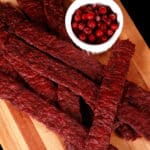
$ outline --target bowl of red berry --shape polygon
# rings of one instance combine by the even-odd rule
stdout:
[[[119,6],[112,0],[75,0],[70,6],[67,11],[66,13],[65,20],[65,24],[67,32],[72,41],[79,47],[83,50],[86,50],[87,52],[96,53],[101,53],[107,51],[116,41],[120,35],[123,27],[123,15],[121,10]]]

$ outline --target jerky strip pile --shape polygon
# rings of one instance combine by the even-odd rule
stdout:
[[[90,131],[89,136],[86,142],[86,149],[88,150],[92,150],[94,146],[94,150],[107,150],[109,145],[111,132],[112,132],[112,128],[117,111],[117,108],[121,98],[125,81],[129,66],[130,60],[134,52],[134,45],[128,41],[122,41],[112,49],[112,54],[109,61],[105,71],[104,78],[101,85],[100,90],[100,97],[98,101],[96,109],[94,111],[94,119],[93,124]]]
[[[86,135],[86,132],[84,128],[75,121],[69,117],[65,114],[59,111],[54,107],[49,105],[46,103],[39,97],[25,88],[21,84],[14,80],[4,74],[0,73],[0,98],[9,100],[12,104],[13,104],[19,109],[27,113],[28,113],[40,121],[43,122],[46,126],[62,136],[65,144],[66,144],[66,149],[74,149],[83,150],[83,141]]]

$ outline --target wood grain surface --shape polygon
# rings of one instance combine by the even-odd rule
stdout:
[[[59,140],[59,136],[54,133],[48,129],[42,124],[34,119],[28,116],[27,114],[20,112],[13,107],[10,103],[6,102],[0,100],[0,143],[5,150],[64,150],[63,145]],[[150,52],[148,47],[129,16],[123,7],[119,0],[116,0],[120,6],[123,12],[124,16],[124,26],[123,31],[119,39],[124,39],[128,38],[136,44],[136,51],[134,56],[132,59],[128,75],[128,80],[132,81],[136,83],[145,89],[150,90]],[[118,137],[113,133],[111,139],[111,143],[113,144],[121,150],[150,150],[150,141],[146,141],[143,137],[135,141],[127,141],[123,140]],[[106,63],[108,59],[110,51],[109,52],[96,56],[102,63]],[[5,2],[10,1],[16,5],[16,0],[2,0]]]

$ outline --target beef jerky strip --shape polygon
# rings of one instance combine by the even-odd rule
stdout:
[[[119,150],[117,148],[110,144],[108,150]]]
[[[2,55],[1,53],[0,55],[0,71],[6,73],[6,74],[11,76],[12,77],[16,79],[19,78],[18,74],[10,64]]]
[[[150,140],[150,118],[149,114],[145,112],[143,113],[142,113],[136,109],[137,108],[131,106],[127,104],[123,104],[120,108],[118,112],[118,116],[119,120],[120,120],[129,125],[135,130],[138,134],[143,136],[149,140]]]
[[[125,83],[125,79],[128,71],[130,60],[134,52],[135,47],[131,42],[127,40],[124,40],[120,42],[112,49],[112,53],[104,74],[105,75],[100,88],[100,97],[98,101],[97,105],[94,111],[94,120],[91,128],[89,134],[88,138],[86,142],[86,150],[92,150],[94,146],[94,150],[108,150],[110,140],[110,136],[111,134],[114,121],[117,112],[117,108],[121,98],[123,92],[123,88]]]
[[[0,98],[2,99],[6,99],[8,100],[13,104],[20,110],[30,114],[32,116],[43,123],[50,129],[51,129],[62,136],[67,150],[74,149],[83,150],[83,141],[86,135],[86,133],[85,129],[74,120],[65,114],[59,111],[54,107],[45,102],[39,97],[30,91],[25,88],[20,84],[14,80],[7,76],[1,73],[0,74]]]
[[[62,39],[66,39],[69,40],[69,38],[64,25],[65,24],[64,19],[65,21],[65,12],[63,6],[63,0],[44,0],[44,10],[48,23],[49,26],[51,30],[56,32],[56,34],[58,34]]]
[[[122,123],[123,124],[119,125],[118,129],[117,127],[115,131],[119,137],[123,138],[127,140],[135,140],[139,137],[140,137],[128,124]]]
[[[3,44],[5,41],[8,33],[4,31],[1,31],[0,34],[0,48],[1,48],[4,55],[3,56],[13,67],[17,72],[29,85],[32,89],[40,95],[46,100],[49,102],[53,102],[56,101],[57,97],[56,88],[53,83],[53,82],[42,76],[37,73],[31,69],[30,68],[30,67],[25,66],[22,62],[18,62],[17,60],[12,57],[8,55],[7,50]],[[6,66],[5,64],[4,66]],[[10,68],[9,69],[10,71]]]
[[[96,99],[98,93],[97,90],[98,89],[96,85],[75,70],[52,58],[47,56],[44,54],[36,50],[35,48],[31,47],[13,35],[9,35],[8,40],[4,43],[3,44],[5,48],[6,46],[7,52],[7,53],[16,59],[40,74],[45,77],[48,78],[53,81],[68,88],[72,91],[78,95],[82,96],[91,107],[93,107],[95,99]]]
[[[60,85],[58,85],[58,92],[57,90],[58,98],[58,102],[60,106],[63,111],[64,112],[68,114],[69,114],[75,118],[80,122],[81,122],[82,117],[80,111],[80,107],[77,106],[80,106],[80,97],[71,92],[69,89]]]
[[[42,76],[37,73],[28,67],[23,64],[24,63],[19,62],[15,59],[11,57],[7,54],[4,55],[4,56],[15,69],[18,73],[29,85],[35,92],[42,96],[43,100],[44,99],[50,103],[55,102],[57,99],[56,87],[54,86],[53,82]]]
[[[40,25],[45,26],[47,25],[47,21],[46,17],[44,13],[43,2],[40,0],[17,0],[18,3],[20,8],[21,8],[30,19],[30,20],[35,22],[39,24]]]
[[[19,22],[23,22],[22,23],[18,23],[19,21],[13,21],[16,20],[21,20],[20,18],[22,17],[17,11],[10,6],[5,7],[7,6],[1,4],[0,15],[0,17],[5,18],[6,21],[7,19],[7,23],[10,22],[15,25],[14,26],[14,30],[17,35],[32,45],[47,52],[51,55],[59,59],[69,65],[70,65],[84,73],[89,77],[94,79],[95,80],[100,82],[102,78],[104,66],[99,63],[96,59],[84,52],[74,47],[73,45],[63,41],[59,40],[55,37],[51,35],[46,32],[40,31],[39,28],[28,22],[22,21]],[[140,97],[141,97],[139,92],[138,91],[139,87],[138,87],[134,84],[130,82],[126,81],[127,85],[132,89],[138,90],[134,92]],[[150,93],[143,90],[142,95],[142,97],[148,97],[149,97]],[[147,101],[147,98],[146,99],[145,104],[144,106],[149,109],[150,105]],[[16,14],[12,20],[11,19],[9,14]],[[136,99],[132,99],[132,101],[136,101]],[[52,47],[55,49],[50,49],[50,47]]]
[[[126,92],[124,96],[123,100],[128,102],[136,107],[141,111],[145,112],[149,112],[150,115],[150,92],[146,91],[141,88],[137,86],[135,86],[135,84],[131,82],[126,82],[127,91]]]

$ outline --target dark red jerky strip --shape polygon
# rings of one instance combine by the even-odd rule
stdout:
[[[8,39],[4,45],[7,49],[9,54],[10,55],[19,61],[20,61],[38,73],[47,78],[48,78],[53,81],[68,88],[72,91],[78,95],[82,96],[91,107],[93,107],[95,99],[96,99],[97,95],[97,87],[94,83],[87,79],[75,70],[63,64],[58,61],[51,58],[31,47],[14,36],[12,34]]]
[[[136,109],[137,108],[131,106],[127,104],[123,104],[120,108],[118,112],[118,116],[119,120],[120,120],[129,125],[135,130],[138,134],[143,136],[149,140],[150,140],[150,116],[149,114],[145,112],[144,114],[144,112],[142,113]]]
[[[20,84],[14,80],[7,76],[1,73],[0,74],[0,98],[2,99],[6,99],[8,100],[13,104],[20,110],[30,114],[32,116],[43,123],[50,129],[51,129],[62,136],[67,150],[74,149],[84,150],[83,149],[83,141],[86,135],[86,133],[85,129],[74,120],[72,119],[67,115],[61,112],[54,107],[45,102],[39,97],[25,88]]]
[[[44,8],[45,16],[46,16],[49,27],[52,31],[56,31],[54,32],[63,39],[68,40],[69,40],[69,38],[65,28],[65,12],[63,6],[63,1],[61,0],[44,0]]]
[[[30,20],[35,22],[39,24],[40,25],[45,26],[47,25],[47,21],[46,17],[44,13],[43,2],[40,0],[17,0],[18,3],[20,8],[23,10],[30,19]]]
[[[127,140],[135,140],[139,137],[140,137],[129,125],[122,123],[124,124],[121,124],[118,128],[117,127],[115,131],[119,137],[120,137]]]
[[[130,128],[132,127],[120,121],[117,117],[116,115],[116,117],[113,125],[113,129],[119,137],[120,137],[127,140],[135,140],[140,137],[136,132],[137,131],[133,130],[133,128]],[[120,107],[121,106],[118,106],[118,110]],[[130,105],[129,103],[128,105]]]
[[[135,86],[135,84],[131,82],[128,82],[126,83],[127,91],[123,99],[123,100],[128,102],[133,105],[141,111],[145,112],[149,112],[150,115],[150,92],[146,91],[141,88],[137,86]]]
[[[117,148],[110,144],[108,150],[119,150]]]
[[[0,35],[1,39],[0,44],[1,51],[0,53],[3,53],[2,59],[0,61],[1,63],[3,60],[3,63],[1,64],[5,70],[2,72],[9,74],[7,73],[9,70],[11,76],[13,76],[15,75],[17,79],[17,74],[18,76],[20,75],[29,85],[34,91],[40,95],[46,100],[49,102],[53,102],[56,101],[57,97],[56,88],[53,83],[53,82],[49,80],[44,77],[43,77],[28,67],[24,65],[21,61],[17,61],[17,59],[15,59],[8,54],[7,51],[8,51],[6,47],[2,45],[7,41],[7,39],[8,33],[3,30],[3,31],[0,32],[1,36]],[[4,63],[4,59],[6,60]],[[8,71],[6,70],[8,67]],[[4,64],[5,63],[7,64]]]
[[[58,97],[58,102],[60,106],[63,111],[64,112],[71,115],[74,119],[75,117],[80,123],[82,118],[80,111],[80,97],[71,92],[69,89],[60,85],[58,85],[58,89],[57,93]]]
[[[93,124],[90,130],[88,138],[86,142],[86,149],[88,150],[92,150],[94,146],[94,150],[108,150],[110,140],[110,136],[111,134],[114,121],[117,112],[117,108],[121,98],[123,92],[123,88],[125,83],[125,79],[128,71],[130,60],[134,52],[135,47],[131,42],[127,40],[124,40],[120,42],[112,49],[112,53],[109,61],[107,66],[105,70],[105,75],[100,88],[100,97],[98,101],[97,105],[94,111],[94,119]],[[121,70],[120,69],[120,65],[121,67],[122,65]]]
[[[6,74],[11,76],[12,77],[16,79],[19,78],[18,74],[6,59],[0,54],[0,71],[6,73]]]
[[[15,69],[18,73],[29,85],[34,91],[43,97],[47,102],[51,103],[57,100],[57,97],[56,88],[53,83],[53,82],[40,75],[28,67],[24,65],[21,61],[17,61],[17,60],[10,56],[9,55],[6,49],[6,52],[4,56]]]
[[[74,46],[70,43],[62,40],[60,40],[53,35],[46,32],[40,31],[39,31],[38,27],[37,27],[32,24],[28,22],[21,22],[14,27],[14,30],[15,34],[24,40],[28,43],[32,45],[42,51],[60,60],[70,66],[80,71],[90,78],[91,79],[97,82],[100,82],[102,77],[103,64],[102,66],[92,55],[80,50]]]
[[[14,69],[9,63],[3,56],[2,54],[2,50],[0,48],[0,71],[6,74],[11,76],[12,77],[16,79],[18,78],[18,74]],[[0,31],[3,30],[5,30],[5,24],[3,24],[0,20]],[[1,42],[0,45],[1,47]]]

